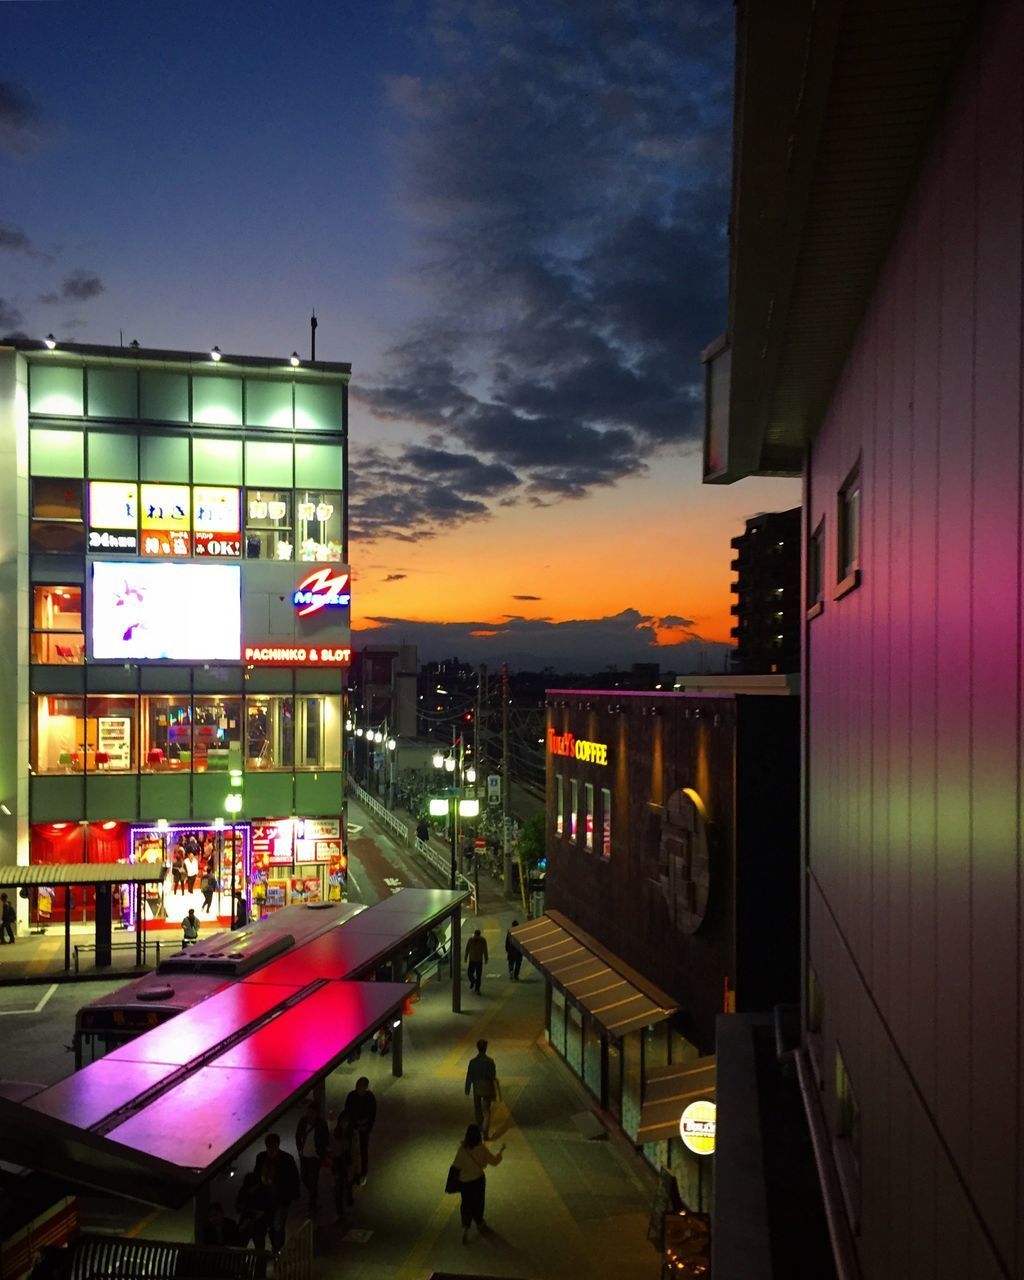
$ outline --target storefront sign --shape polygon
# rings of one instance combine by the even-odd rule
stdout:
[[[608,762],[607,756],[608,750],[607,744],[578,739],[571,733],[557,734],[549,727],[548,734],[548,748],[551,755],[574,758],[581,761],[605,766]]]
[[[240,509],[240,491],[234,488],[196,486],[193,491],[195,556],[240,558],[241,552]]]
[[[683,1112],[680,1121],[680,1137],[686,1147],[697,1155],[712,1155],[715,1150],[717,1104],[707,1100],[698,1100],[688,1105]]]
[[[108,482],[91,482],[89,486],[89,527],[88,548],[90,552],[115,551],[135,553],[138,549],[138,486],[134,483]]]
[[[303,823],[303,833],[306,839],[322,840],[340,839],[340,818],[333,819],[306,819]]]
[[[298,586],[293,595],[293,604],[297,607],[297,617],[307,616],[326,607],[348,607],[350,603],[349,581],[351,576],[347,573],[335,573],[329,569],[321,569],[307,576]]]
[[[191,493],[188,485],[164,485],[142,484],[141,489],[141,522],[142,554],[146,556],[187,557],[190,553],[190,527]]]
[[[352,652],[350,647],[312,646],[244,646],[243,651],[243,661],[252,666],[272,666],[276,665],[316,667],[344,667],[350,665]]]

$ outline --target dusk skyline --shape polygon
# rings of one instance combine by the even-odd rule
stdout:
[[[725,489],[700,486],[701,350],[724,326],[733,14],[719,5],[513,6],[479,4],[306,6],[286,16],[268,5],[219,5],[215,24],[203,6],[128,7],[7,4],[1,20],[19,54],[15,76],[0,85],[0,263],[0,332],[148,346],[308,355],[310,309],[318,314],[317,356],[354,363],[351,395],[353,619],[359,636],[416,640],[424,656],[582,669],[647,660],[697,670],[729,636],[730,541],[748,516],[799,502],[797,483],[753,479]]]

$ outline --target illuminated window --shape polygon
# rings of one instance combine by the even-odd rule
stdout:
[[[82,589],[78,586],[55,586],[33,586],[33,626],[31,640],[31,662],[43,664],[77,664],[84,662],[84,634],[82,630]]]
[[[584,783],[584,801],[582,819],[584,838],[584,847],[588,850],[592,851],[594,847],[594,824],[595,820],[594,801],[594,788],[593,783]]]
[[[304,561],[336,562],[342,560],[342,509],[340,492],[332,491],[298,490],[296,494],[296,524],[297,559]]]
[[[140,490],[141,552],[142,556],[184,558],[191,554],[191,491],[189,485],[142,484]]]
[[[81,480],[37,477],[31,481],[31,506],[30,549],[37,552],[80,553],[84,551],[85,537],[83,518],[83,485]]]
[[[860,568],[861,481],[859,462],[841,488],[838,497],[838,577],[841,583],[852,575]]]
[[[245,490],[245,558],[267,560],[290,561],[294,559],[294,536],[291,516],[292,510],[292,495],[290,491],[258,489]]]
[[[555,832],[557,836],[562,836],[564,828],[564,779],[562,773],[555,773],[554,778],[556,805],[556,819]]]
[[[143,771],[178,771],[191,769],[193,756],[191,705],[187,694],[143,697],[141,718],[143,731],[140,763]]]
[[[295,768],[307,770],[341,770],[341,695],[306,695],[296,699]]]
[[[193,723],[193,770],[199,772],[225,772],[242,769],[241,699],[235,697],[197,696],[194,700]]]
[[[250,770],[292,769],[294,760],[294,714],[293,699],[289,696],[246,697],[245,732],[245,767]]]
[[[610,789],[602,788],[601,793],[601,810],[602,832],[601,855],[604,859],[610,859],[611,853],[611,815],[612,801]]]
[[[569,825],[569,839],[575,841],[577,837],[577,826],[579,807],[579,784],[577,779],[573,778],[570,782],[570,802]]]
[[[109,696],[91,695],[87,700],[86,745],[86,771],[91,772],[132,772],[136,767],[138,698],[131,696]]]
[[[38,774],[81,773],[85,767],[86,753],[84,698],[49,694],[34,695],[31,725],[31,769]]]
[[[823,519],[808,539],[807,559],[806,606],[809,611],[823,606],[824,600],[825,568],[824,552],[825,524]]]

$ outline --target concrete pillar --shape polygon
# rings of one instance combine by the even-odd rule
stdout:
[[[461,1013],[461,970],[462,958],[461,935],[461,905],[455,909],[452,915],[451,944],[450,958],[452,974],[452,1012]]]
[[[95,889],[95,962],[97,968],[110,966],[112,962],[111,940],[112,919],[111,900],[112,889],[110,885],[96,884]]]
[[[197,1188],[193,1204],[194,1209],[193,1226],[193,1243],[202,1243],[203,1234],[209,1213],[210,1199],[210,1187],[208,1181]]]
[[[321,1078],[314,1084],[312,1092],[313,1098],[319,1107],[321,1115],[326,1119],[327,1111],[326,1086],[326,1078]]]
[[[403,1076],[403,1043],[404,1021],[399,1018],[397,1026],[392,1028],[392,1076],[397,1077]]]

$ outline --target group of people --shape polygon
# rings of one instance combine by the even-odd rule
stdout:
[[[488,963],[489,957],[487,942],[480,929],[476,929],[466,943],[464,957],[467,964],[467,976],[470,988],[478,994],[482,994],[481,988],[484,965]],[[505,948],[509,979],[518,982],[521,969],[523,954],[512,935],[512,931],[520,923],[514,919],[505,937]]]
[[[171,859],[172,894],[194,894],[198,881],[203,897],[202,910],[207,913],[211,912],[213,899],[220,886],[216,873],[216,843],[212,834],[205,837],[192,833],[176,843]]]
[[[256,1248],[280,1252],[285,1242],[287,1220],[291,1205],[305,1188],[310,1219],[318,1216],[321,1172],[327,1167],[333,1176],[336,1219],[343,1224],[353,1200],[353,1187],[366,1185],[369,1165],[369,1141],[376,1119],[376,1100],[367,1077],[360,1077],[348,1097],[332,1133],[317,1098],[309,1099],[294,1134],[297,1159],[281,1147],[280,1134],[267,1134],[264,1149],[257,1157],[253,1169],[244,1176],[236,1201],[234,1218],[227,1217],[221,1204],[211,1204],[201,1243],[247,1247],[250,1243]]]

